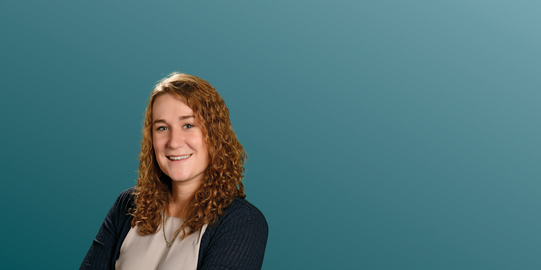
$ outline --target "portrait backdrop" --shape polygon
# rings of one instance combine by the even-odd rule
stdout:
[[[51,1],[3,1],[0,5],[2,99],[0,105],[2,131],[0,149],[2,224],[1,261],[4,269],[78,269],[105,216],[120,192],[136,184],[143,112],[154,83],[174,71],[192,74],[210,82],[221,94],[229,108],[235,132],[248,153],[245,176],[247,199],[265,214],[270,229],[263,269],[541,269],[540,163],[541,69],[541,1],[481,1],[473,0],[416,1]]]

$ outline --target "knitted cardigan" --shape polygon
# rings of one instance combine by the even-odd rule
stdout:
[[[244,199],[237,197],[213,226],[208,226],[202,237],[199,250],[197,270],[216,270],[220,269],[235,270],[261,270],[268,234],[268,227],[265,217],[257,208]],[[122,244],[131,227],[132,216],[128,214],[129,208],[134,207],[133,187],[121,193],[108,213],[100,229],[82,263],[80,269],[115,269],[115,263],[119,256]]]

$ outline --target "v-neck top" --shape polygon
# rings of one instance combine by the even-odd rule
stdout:
[[[175,239],[173,240],[175,233],[183,224],[183,218],[171,217],[165,214],[165,234],[168,242],[173,241],[169,248],[164,237],[163,223],[159,228],[155,234],[142,236],[138,232],[138,226],[131,228],[122,244],[119,257],[116,261],[115,266],[115,270],[122,270],[126,269],[133,270],[145,270],[152,269],[161,270],[178,269],[195,270],[197,267],[199,250],[202,237],[206,229],[207,225],[205,225],[199,230],[183,238],[184,231],[180,231]],[[191,228],[186,228],[184,232],[188,232]]]

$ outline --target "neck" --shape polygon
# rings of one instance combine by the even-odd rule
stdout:
[[[172,181],[172,193],[171,200],[169,204],[167,209],[168,211],[168,215],[175,217],[184,217],[186,210],[186,206],[195,193],[198,188],[200,184],[199,182],[191,182],[187,183]]]

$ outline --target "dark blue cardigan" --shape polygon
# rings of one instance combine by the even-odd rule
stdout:
[[[244,199],[236,198],[224,213],[214,225],[207,228],[201,240],[197,269],[202,270],[228,269],[247,270],[261,269],[268,235],[268,226],[264,216],[257,208]],[[134,187],[121,193],[108,213],[81,266],[80,269],[115,269],[115,263],[119,256],[121,246],[131,227],[132,216],[128,214],[128,209],[134,206],[134,198],[132,194]]]

